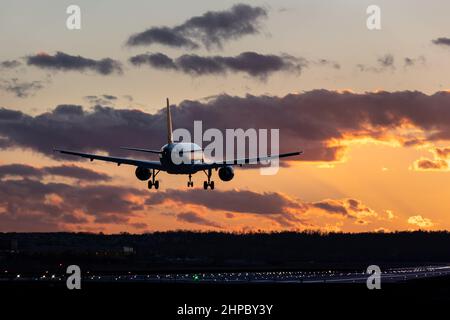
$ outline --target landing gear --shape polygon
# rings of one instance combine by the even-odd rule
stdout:
[[[188,189],[189,187],[193,187],[193,181],[191,180],[192,176],[193,175],[189,174],[189,182],[188,180],[187,185]]]
[[[214,181],[211,181],[212,171],[213,170],[209,169],[206,171],[208,172],[204,171],[207,176],[208,180],[204,182],[203,186],[205,190],[207,190],[209,185],[211,190],[214,190]]]
[[[160,171],[159,170],[155,172],[155,169],[152,169],[152,179],[148,181],[148,188],[151,189],[154,185],[155,189],[159,189],[159,180],[155,180],[155,179],[157,175]]]

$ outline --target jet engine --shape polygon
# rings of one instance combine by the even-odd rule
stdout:
[[[232,167],[231,166],[227,166],[219,169],[218,173],[219,177],[222,181],[229,181],[233,179],[234,175],[234,171]]]
[[[151,171],[147,168],[141,167],[137,167],[135,173],[136,177],[140,180],[142,181],[146,181],[146,180],[150,179],[151,175]]]

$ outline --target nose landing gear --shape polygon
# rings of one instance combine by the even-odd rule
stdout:
[[[193,187],[193,181],[191,180],[192,176],[193,175],[189,174],[189,182],[188,180],[187,185],[188,189],[189,187]]]

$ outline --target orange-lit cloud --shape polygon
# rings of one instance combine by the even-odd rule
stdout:
[[[193,101],[183,101],[178,107],[173,109],[174,126],[192,130],[194,120],[203,120],[204,129],[213,127],[223,130],[227,128],[275,128],[280,129],[280,150],[296,150],[300,147],[305,151],[300,160],[313,161],[340,161],[351,143],[386,143],[394,146],[413,145],[450,139],[450,112],[446,106],[450,104],[450,93],[440,92],[430,95],[419,92],[401,91],[357,94],[348,92],[342,93],[325,90],[315,90],[299,94],[290,94],[283,97],[257,96],[236,97],[225,95],[219,95],[205,102]],[[35,116],[12,110],[0,109],[0,145],[7,147],[18,147],[27,148],[46,154],[54,146],[59,146],[86,151],[101,150],[120,155],[131,154],[126,151],[117,149],[117,145],[128,145],[132,140],[135,145],[159,145],[165,142],[164,113],[148,114],[136,110],[120,109],[97,106],[91,111],[76,105],[61,105],[48,112]],[[252,122],[248,121],[247,115],[251,115]]]
[[[414,170],[420,170],[424,171],[428,170],[441,171],[447,171],[449,167],[447,161],[439,159],[431,159],[421,158],[423,159],[416,160],[413,165]]]
[[[428,228],[434,226],[434,223],[428,218],[426,218],[420,215],[415,215],[417,216],[412,216],[408,218],[407,222],[410,224],[415,225],[421,228]]]

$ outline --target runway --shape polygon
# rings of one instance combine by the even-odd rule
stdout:
[[[91,274],[90,272],[82,273],[82,281],[87,282],[112,283],[116,282],[129,283],[214,283],[282,283],[315,284],[350,283],[365,283],[369,275],[364,271],[352,272],[331,270],[319,271],[281,271],[259,272],[211,272],[189,273],[167,273],[145,274],[136,274],[130,273],[117,275]],[[412,280],[444,277],[450,275],[450,265],[446,266],[427,266],[415,267],[393,268],[381,270],[381,283],[391,283],[406,282]],[[1,282],[21,281],[44,282],[61,282],[66,280],[66,275],[58,274],[50,274],[47,272],[41,275],[28,276],[7,274],[3,274],[0,278]]]

